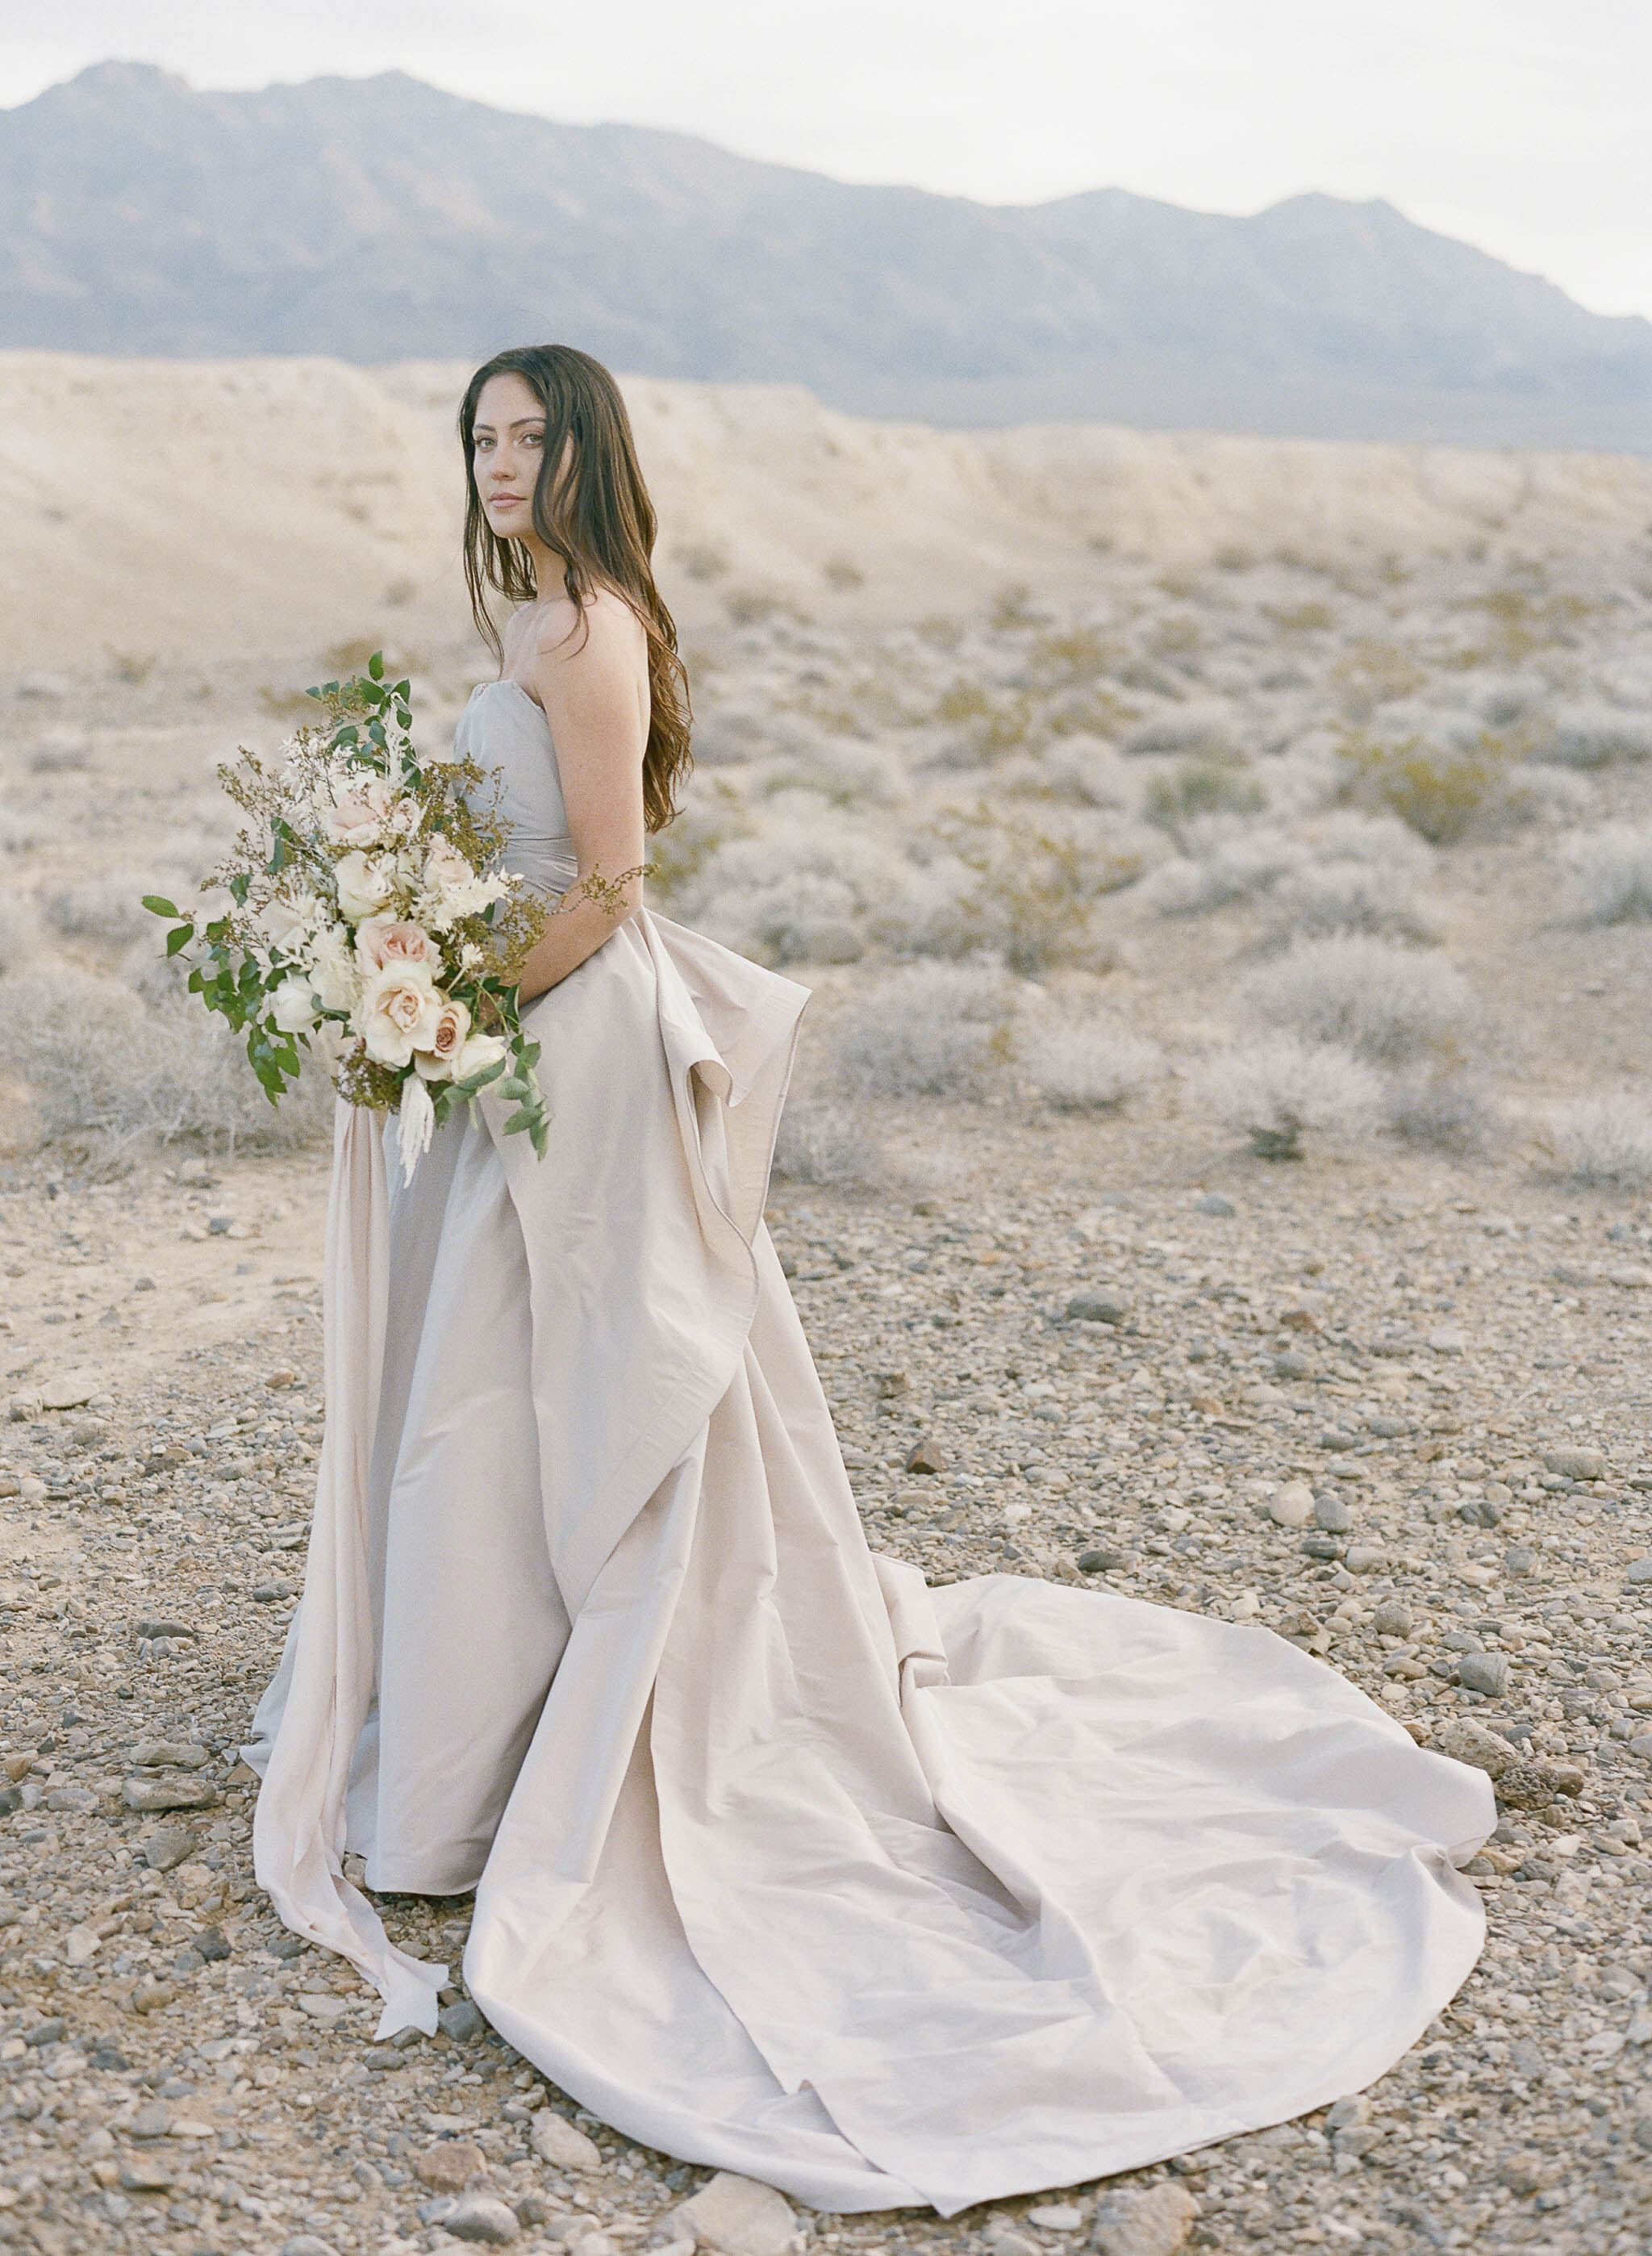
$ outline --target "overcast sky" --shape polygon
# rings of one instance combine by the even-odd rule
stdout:
[[[0,107],[110,55],[158,61],[202,87],[249,87],[331,73],[355,76],[397,67],[456,92],[569,122],[613,120],[678,128],[735,150],[858,180],[903,182],[990,201],[1029,201],[1107,184],[1207,210],[1248,213],[1304,189],[1390,200],[1414,219],[1553,278],[1597,312],[1652,312],[1652,0],[67,0],[46,9],[4,0]]]

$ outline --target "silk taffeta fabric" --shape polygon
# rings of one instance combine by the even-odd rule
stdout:
[[[938,2209],[1095,2178],[1297,2114],[1369,2083],[1414,2041],[1473,1965],[1484,1929],[1477,1892],[1455,1869],[1495,1822],[1484,1775],[1427,1752],[1348,1682],[1265,1630],[1005,1574],[940,1585],[868,1548],[808,1347],[761,1218],[770,1160],[805,990],[645,912],[528,1011],[554,1120],[544,1163],[489,1100],[439,1133],[407,1187],[389,1174],[380,1123],[340,1107],[326,1270],[328,1413],[305,1595],[248,1752],[264,1774],[254,1835],[258,1876],[290,1926],[355,1960],[387,1999],[381,2029],[432,2025],[441,1970],[397,1952],[340,1859],[360,1851],[370,1889],[476,1893],[463,1971],[472,1996],[505,2039],[591,2111],[654,2148],[762,2179],[824,2210]],[[501,776],[516,868],[553,893],[574,868],[545,716],[519,687],[498,682],[472,700],[460,741]]]

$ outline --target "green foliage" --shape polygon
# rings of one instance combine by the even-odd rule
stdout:
[[[1268,802],[1261,786],[1236,763],[1206,759],[1183,761],[1171,775],[1155,778],[1144,796],[1143,813],[1146,821],[1178,836],[1185,824],[1199,816],[1226,814],[1243,815],[1262,812]]]
[[[1044,826],[1018,813],[1008,814],[981,800],[973,809],[944,814],[934,827],[936,835],[971,875],[958,905],[957,954],[986,948],[1001,953],[1009,969],[1029,976],[1055,963],[1085,962],[1094,953],[1093,912],[1099,899],[1135,882],[1142,870],[1139,855],[1098,848],[1086,837]]]
[[[1507,800],[1509,771],[1519,757],[1518,748],[1506,738],[1484,730],[1468,748],[1439,745],[1415,734],[1397,741],[1383,742],[1358,729],[1344,730],[1339,751],[1346,773],[1345,797],[1360,803],[1387,808],[1432,844],[1451,844],[1462,837],[1477,821]]]

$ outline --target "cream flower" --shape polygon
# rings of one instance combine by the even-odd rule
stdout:
[[[388,909],[395,892],[395,871],[370,859],[358,849],[343,855],[334,871],[340,912],[354,923],[377,915]]]
[[[354,1012],[362,995],[362,979],[347,933],[341,926],[328,924],[317,933],[307,951],[309,975],[325,1009]]]
[[[422,883],[426,891],[439,894],[446,888],[466,882],[475,875],[468,860],[445,837],[439,835],[431,842],[425,857]]]
[[[354,786],[324,810],[324,824],[329,838],[358,848],[375,842],[391,811],[391,793],[383,781],[373,779]]]
[[[364,1040],[368,1055],[376,1062],[396,1068],[406,1067],[417,1050],[430,1048],[444,999],[435,987],[426,967],[421,964],[397,964],[382,970],[365,981],[353,1022]]]
[[[271,993],[272,1015],[278,1029],[284,1033],[295,1033],[308,1030],[318,1015],[319,999],[308,979],[297,975],[290,975],[280,982]]]
[[[464,1043],[453,1069],[453,1077],[457,1081],[466,1081],[503,1059],[506,1054],[506,1044],[496,1035],[473,1033]]]
[[[278,895],[271,898],[258,913],[257,921],[261,932],[271,946],[287,948],[306,930],[315,913],[316,905],[313,895],[306,892],[297,902],[290,902]]]
[[[467,1006],[453,998],[441,1004],[433,1035],[425,1047],[415,1053],[413,1062],[418,1073],[428,1080],[450,1080],[470,1033],[471,1019]]]
[[[367,919],[356,928],[355,947],[364,971],[369,975],[388,968],[392,964],[425,963],[434,971],[439,962],[439,951],[428,933],[417,923],[383,915]]]

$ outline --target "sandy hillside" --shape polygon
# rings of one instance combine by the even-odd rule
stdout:
[[[722,614],[729,596],[782,594],[812,615],[843,624],[905,619],[984,600],[1009,580],[1071,596],[1094,584],[1107,555],[1183,564],[1286,551],[1321,562],[1484,542],[1499,553],[1588,554],[1620,546],[1652,520],[1652,464],[1633,458],[1153,434],[1086,425],[971,434],[861,421],[824,408],[802,389],[625,380],[643,460],[666,530],[660,552],[666,590],[690,629]],[[457,469],[451,423],[465,369],[414,363],[375,372],[330,361],[267,359],[204,364],[13,352],[0,356],[0,502],[5,523],[0,663],[19,671],[230,657],[296,659],[344,640],[397,638],[419,648],[451,637],[457,612]]]
[[[872,1540],[939,1579],[1021,1571],[1264,1625],[1353,1678],[1411,1732],[1495,1778],[1501,1822],[1469,1871],[1488,1908],[1488,1950],[1459,1998],[1369,2093],[1116,2182],[935,2219],[774,2217],[728,2256],[994,2256],[1340,2250],[1363,2256],[1641,2256],[1652,2195],[1652,571],[1643,469],[1621,463],[1031,432],[970,439],[848,424],[794,394],[633,386],[690,635],[700,764],[650,880],[657,904],[813,988],[770,1208]],[[139,891],[191,888],[229,835],[212,766],[238,742],[273,745],[321,652],[379,631],[415,666],[417,727],[436,742],[486,666],[449,574],[445,374],[297,363],[137,368],[36,358],[4,363],[14,586],[0,695],[0,2245],[53,2256],[411,2256],[482,2228],[528,2256],[618,2256],[687,2238],[675,2208],[704,2176],[590,2121],[484,2029],[455,1982],[439,2039],[382,2048],[355,1977],[283,1935],[251,1876],[250,1780],[235,1755],[302,1583],[306,1501],[324,1421],[318,1301],[328,1092],[270,1110],[159,964]],[[468,1905],[386,1900],[410,1948],[457,1960]],[[79,401],[73,477],[52,455],[64,398]]]

